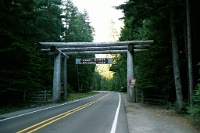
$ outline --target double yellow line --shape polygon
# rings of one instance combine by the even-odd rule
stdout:
[[[90,102],[78,107],[63,113],[56,116],[50,118],[46,120],[40,122],[24,129],[17,132],[17,133],[21,133],[25,132],[30,133],[34,132],[40,129],[53,123],[72,114],[85,108],[93,104],[98,102],[99,101],[103,99],[109,95],[109,93],[103,96],[102,97]]]

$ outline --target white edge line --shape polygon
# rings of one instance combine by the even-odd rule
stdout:
[[[0,120],[0,122],[1,122],[11,119],[19,117],[26,115],[32,114],[38,112],[46,110],[53,108],[54,108],[68,104],[74,103],[82,100],[91,98],[95,96],[97,96],[101,94],[103,93],[101,93],[96,95],[95,95],[84,98],[77,100],[67,102],[62,104],[49,107],[37,110],[25,113],[19,115],[13,116]]]
[[[117,125],[118,116],[121,104],[121,97],[120,93],[118,93],[119,95],[119,101],[118,106],[116,110],[115,116],[112,126],[110,133],[115,133]]]

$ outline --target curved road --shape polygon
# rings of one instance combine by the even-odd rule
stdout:
[[[0,115],[0,132],[3,133],[16,133],[14,132],[20,133],[29,132],[29,133],[33,132],[40,133],[55,133],[53,132],[60,133],[128,133],[127,123],[125,111],[124,106],[124,102],[121,94],[114,92],[103,92],[97,95],[79,100],[74,101],[61,104],[58,104],[51,106],[42,107],[34,109],[21,111],[9,114]]]

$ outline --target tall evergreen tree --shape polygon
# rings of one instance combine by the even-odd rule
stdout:
[[[93,41],[93,36],[94,28],[90,25],[88,13],[85,10],[83,13],[78,11],[77,7],[69,0],[67,0],[65,4],[66,6],[65,10],[64,11],[64,20],[66,23],[64,35],[65,35],[63,41],[68,42],[89,42]],[[92,80],[95,67],[94,65],[75,65],[75,59],[78,58],[94,58],[94,55],[72,55],[68,61],[68,78],[69,84],[73,87],[75,91],[86,91],[90,90],[90,86],[92,85]]]
[[[0,93],[1,101],[6,102],[7,97],[10,100],[15,97],[18,99],[23,100],[22,95],[24,90],[35,91],[46,88],[50,88],[51,78],[49,78],[52,72],[51,64],[48,59],[44,54],[40,52],[40,48],[37,42],[41,41],[52,40],[56,41],[60,40],[61,30],[62,24],[59,15],[61,11],[60,10],[59,5],[61,4],[60,0],[48,1],[41,0],[37,1],[33,0],[27,1],[22,1],[18,0],[14,1],[8,0],[2,0],[0,6],[0,40],[1,42],[0,49],[1,47],[0,54],[1,61],[3,65],[0,66],[0,84],[1,88]],[[44,28],[49,25],[49,27]]]
[[[192,58],[192,46],[191,42],[192,44],[191,39],[191,27],[190,12],[190,4],[189,0],[186,0],[186,12],[187,28],[187,58],[188,62],[187,60],[188,64],[188,75],[189,83],[188,81],[189,96],[190,104],[191,108],[193,106],[193,102],[192,98],[193,96],[193,72],[192,65],[193,67]]]
[[[140,0],[130,0],[123,4],[117,7],[117,9],[122,9],[125,15],[124,19],[125,25],[121,33],[120,40],[134,40],[153,39],[155,43],[151,46],[149,51],[144,53],[135,53],[135,59],[137,84],[136,87],[138,89],[155,91],[167,93],[169,97],[169,101],[174,102],[176,97],[175,88],[179,86],[172,87],[175,81],[171,80],[173,77],[177,77],[177,75],[173,75],[173,69],[172,52],[171,47],[170,14],[170,10],[172,6],[168,1],[160,0],[156,1],[152,0],[148,1]],[[188,80],[187,67],[186,52],[187,52],[185,39],[186,35],[185,28],[186,30],[185,17],[186,19],[185,8],[185,1],[175,0],[177,1],[173,1],[175,9],[171,12],[174,14],[174,26],[176,27],[176,31],[174,32],[177,36],[176,43],[177,41],[177,50],[173,53],[180,57],[179,61],[175,61],[180,67],[180,73],[179,77],[183,80],[178,82],[181,87],[182,86],[179,90],[183,92],[183,100],[188,100]],[[198,20],[195,20],[195,15],[198,14],[196,9],[200,6],[197,1],[190,1],[193,8],[191,8],[191,21],[194,26],[198,29],[200,28],[196,25]],[[192,41],[196,42],[197,38],[194,36],[198,36],[199,34],[198,30],[193,30],[192,35],[193,33]],[[198,45],[193,45],[193,57],[197,57],[197,53]],[[195,62],[200,58],[192,58],[194,61],[191,62],[196,64],[199,62]],[[193,70],[198,71],[197,67],[192,67]],[[173,38],[172,40],[174,45]]]
[[[170,11],[170,22],[171,32],[172,46],[173,62],[174,78],[176,91],[176,95],[178,106],[179,112],[182,108],[183,104],[182,87],[181,81],[180,68],[179,61],[180,63],[179,59],[178,44],[176,31],[175,20],[175,16],[174,9],[175,7],[173,1],[171,0],[170,3],[171,3],[171,7],[172,7]]]

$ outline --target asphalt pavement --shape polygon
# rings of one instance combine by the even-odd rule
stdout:
[[[61,104],[54,104],[49,106],[45,106],[37,108],[19,111],[6,114],[0,114],[0,133],[16,133],[14,132],[20,133],[27,132],[32,133],[30,132],[43,133],[86,133],[128,133],[127,122],[124,103],[123,97],[120,93],[114,92],[101,92],[100,94],[82,99],[63,103]]]

